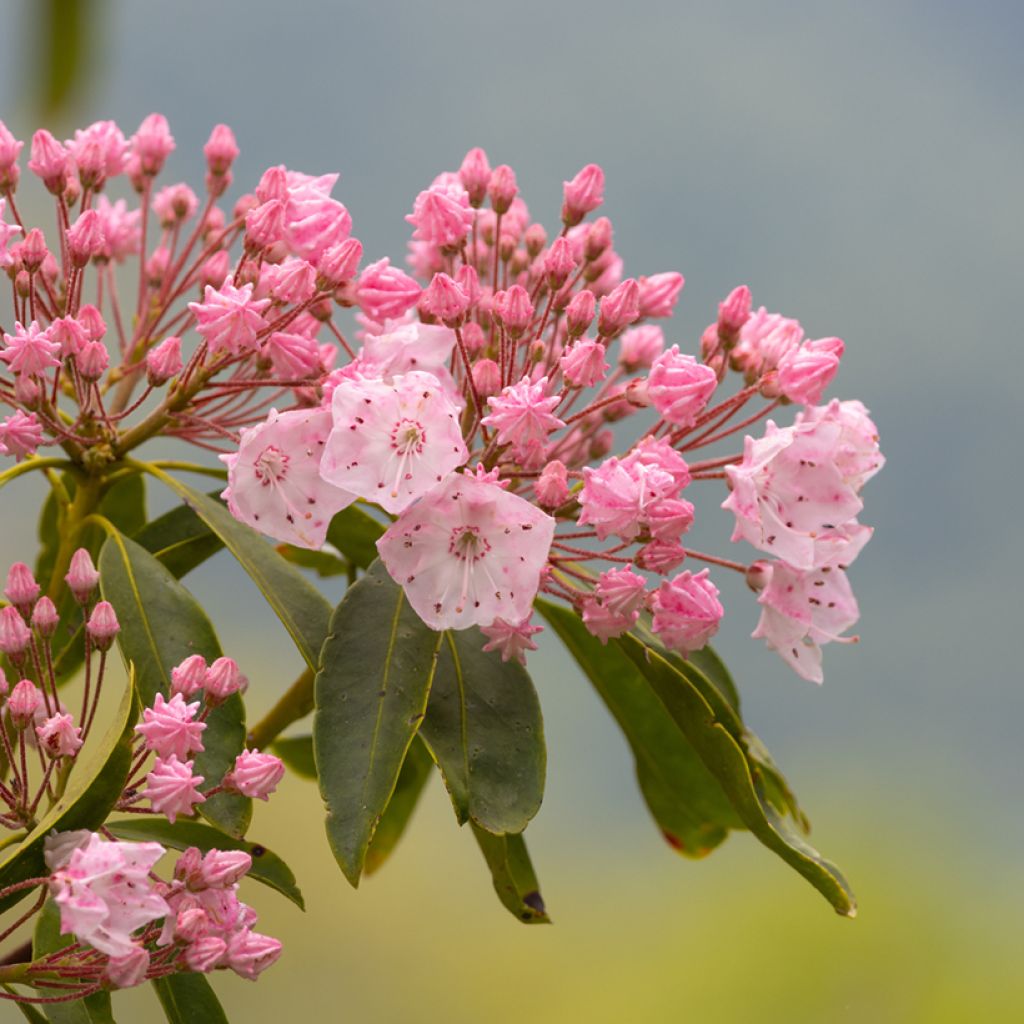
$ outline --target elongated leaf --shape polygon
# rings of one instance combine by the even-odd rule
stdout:
[[[410,746],[400,772],[394,793],[375,831],[367,852],[364,870],[368,876],[380,868],[391,854],[403,835],[434,765],[434,761],[422,742],[417,739]]]
[[[727,838],[728,830],[744,827],[725,792],[660,701],[645,677],[615,645],[602,646],[571,609],[540,600],[537,606],[583,670],[622,729],[635,758],[638,781],[647,805],[668,843],[685,856],[703,857]]]
[[[25,1020],[32,1024],[47,1024],[47,1019],[34,1005],[16,1001],[13,1005],[20,1011]],[[2,984],[2,988],[9,994],[14,994],[16,990],[7,984]]]
[[[537,878],[522,835],[495,835],[473,824],[472,831],[491,872],[494,889],[502,903],[518,920],[528,924],[550,923]]]
[[[440,767],[461,824],[468,818],[495,834],[521,832],[537,812],[543,796],[546,756],[540,707],[531,679],[523,666],[515,661],[503,662],[497,652],[482,651],[487,640],[477,628],[445,632],[426,714],[419,732]]]
[[[291,770],[301,777],[309,779],[316,779],[317,775],[313,747],[313,735],[281,738],[274,741],[271,746],[271,751],[283,760]]]
[[[328,529],[327,538],[329,542],[358,568],[367,569],[377,558],[376,542],[386,529],[385,525],[375,519],[356,503],[339,512],[334,516]]]
[[[95,829],[102,824],[121,793],[130,768],[132,732],[138,710],[133,674],[108,731],[99,747],[83,761],[81,753],[64,794],[19,846],[8,849],[0,857],[0,889],[28,879],[48,874],[43,855],[44,840],[51,831],[69,831],[77,829]],[[28,890],[0,900],[0,913],[28,894]]]
[[[144,705],[151,704],[157,692],[169,696],[171,670],[189,655],[200,654],[210,662],[222,654],[210,620],[185,587],[158,560],[133,540],[116,533],[105,542],[99,560],[102,594],[114,607],[122,628],[117,639],[124,657],[135,665],[140,696]],[[210,713],[203,736],[204,750],[195,755],[195,771],[205,778],[204,789],[217,785],[243,748],[245,740],[244,704],[236,693]],[[199,812],[219,828],[235,836],[243,836],[251,818],[251,801],[236,794],[217,794],[198,806]]]
[[[222,1007],[205,975],[197,973],[179,973],[151,981],[169,1024],[229,1024]]]
[[[684,675],[658,653],[628,634],[615,642],[630,658],[648,680],[666,708],[706,765],[719,781],[746,827],[766,846],[802,875],[843,915],[856,916],[855,898],[841,873],[802,838],[777,811],[752,776],[748,759],[739,743],[691,678],[695,673]]]
[[[306,549],[287,544],[277,545],[276,551],[288,562],[298,567],[313,570],[321,578],[331,578],[344,575],[349,571],[347,564],[335,555],[325,551]]]
[[[320,650],[327,632],[331,613],[331,606],[315,587],[252,529],[234,518],[224,506],[208,496],[193,490],[169,475],[160,476],[220,539],[253,580],[292,638],[307,664],[315,671],[318,667]]]
[[[394,584],[380,563],[349,589],[334,613],[322,656],[322,667],[316,678],[313,735],[320,790],[327,809],[327,833],[333,853],[349,882],[357,887],[372,836],[394,792],[404,759],[425,711],[436,660],[439,635],[429,630],[409,607],[401,588]]]
[[[180,579],[211,557],[223,548],[223,543],[190,508],[181,504],[147,524],[133,535],[133,539],[152,554],[165,565],[175,578]]]

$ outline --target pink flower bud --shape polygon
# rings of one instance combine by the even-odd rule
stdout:
[[[166,759],[156,758],[153,770],[146,777],[146,793],[154,812],[166,815],[172,824],[179,815],[191,815],[195,804],[205,802],[205,798],[198,790],[198,786],[204,781],[204,777],[193,774],[193,761],[182,762],[173,755]]]
[[[13,658],[19,659],[27,651],[32,638],[31,633],[20,612],[13,606],[8,605],[0,609],[0,651]]]
[[[29,568],[26,564],[19,562],[11,566],[8,573],[4,594],[23,614],[27,614],[40,591],[40,587]]]
[[[569,303],[566,309],[566,325],[570,338],[575,338],[584,334],[589,328],[594,318],[596,310],[596,300],[594,295],[591,291],[584,289],[576,294]]]
[[[176,147],[166,119],[162,114],[154,113],[146,117],[131,140],[133,152],[138,159],[141,173],[150,177],[156,176],[162,169],[167,157]]]
[[[553,290],[559,289],[565,284],[576,267],[576,262],[572,253],[572,245],[566,237],[560,237],[553,242],[543,261],[543,270],[549,286]]]
[[[481,288],[477,271],[471,266],[464,264],[459,269],[455,278],[456,283],[466,296],[471,308],[475,306],[479,300],[481,293]]]
[[[494,312],[512,337],[518,337],[524,333],[531,322],[534,314],[534,307],[525,288],[519,285],[514,285],[506,291],[497,293],[494,298]]]
[[[390,266],[390,261],[386,257],[366,267],[360,275],[355,291],[356,302],[369,317],[379,323],[401,317],[418,301],[421,291],[420,287],[413,279],[397,268]]]
[[[228,948],[225,956],[228,966],[239,975],[250,980],[255,980],[262,971],[269,967],[279,958],[282,947],[280,942],[274,938],[244,929],[233,933],[228,941]]]
[[[31,147],[31,157],[28,165],[29,169],[41,179],[48,191],[55,195],[59,195],[63,192],[67,182],[69,160],[67,150],[46,129],[39,129],[33,136]]]
[[[0,121],[0,192],[8,190],[12,192],[16,189],[20,175],[18,164],[19,155],[24,143],[16,139],[2,121]]]
[[[37,711],[43,706],[43,699],[41,691],[28,679],[22,679],[13,688],[8,698],[6,706],[12,722],[16,728],[23,729],[31,724]]]
[[[612,337],[639,318],[640,314],[639,298],[640,294],[638,283],[632,279],[627,279],[601,300],[598,322],[598,333],[604,337]]]
[[[42,426],[34,414],[24,412],[20,408],[0,423],[0,454],[13,455],[19,462],[21,458],[34,454],[43,440]],[[39,391],[32,378],[21,376],[16,380],[15,395],[22,404],[35,404],[31,400],[34,395],[38,401]],[[31,390],[33,394],[26,394],[26,390]]]
[[[183,882],[191,889],[198,890],[204,887],[201,874],[203,854],[197,847],[188,847],[181,853],[174,867],[174,877]]]
[[[86,632],[96,648],[101,651],[108,651],[120,629],[116,614],[111,604],[106,601],[99,601],[94,608],[86,624]]]
[[[679,543],[660,541],[652,541],[637,551],[637,564],[642,568],[663,575],[678,567],[686,559],[686,551]]]
[[[595,262],[603,255],[609,252],[613,237],[613,230],[611,222],[607,217],[601,217],[594,221],[587,230],[584,248],[584,258],[589,263]]]
[[[55,605],[49,597],[43,596],[36,603],[32,613],[31,624],[41,638],[50,639],[56,632],[59,622],[59,617]]]
[[[771,578],[771,564],[767,561],[763,560],[759,560],[754,562],[749,566],[745,575],[745,580],[749,588],[756,593],[761,593],[769,583]]]
[[[451,277],[444,273],[436,273],[420,298],[419,307],[422,312],[450,327],[460,326],[463,321],[469,306],[468,298]]]
[[[49,253],[43,232],[37,228],[32,228],[27,233],[18,250],[24,268],[31,274],[38,271]]]
[[[227,851],[210,850],[203,859],[200,874],[203,883],[209,888],[225,888],[235,884],[249,871],[252,865],[252,857],[246,851],[232,850]]]
[[[9,691],[9,687],[6,675],[1,667],[0,670],[0,697],[6,697]]]
[[[226,956],[228,947],[226,942],[222,939],[213,935],[208,935],[197,938],[188,945],[185,951],[185,959],[190,971],[200,973],[208,973],[223,963]]]
[[[66,317],[54,320],[49,330],[50,338],[60,345],[62,358],[77,356],[82,347],[89,341],[88,334],[76,318]]]
[[[538,501],[543,507],[551,509],[558,508],[568,500],[569,495],[568,478],[566,466],[560,460],[554,460],[546,464],[540,475],[535,482],[534,489]]]
[[[500,392],[502,388],[501,369],[495,361],[486,358],[477,360],[472,366],[472,376],[475,389],[480,398],[487,398]]]
[[[160,287],[164,280],[170,266],[171,254],[169,249],[164,246],[159,246],[153,252],[145,264],[145,272],[147,280],[151,287],[156,288]]]
[[[83,746],[80,731],[74,724],[71,714],[59,713],[47,719],[40,725],[35,727],[35,733],[42,748],[53,758],[73,756]]]
[[[148,353],[146,358],[147,378],[148,383],[154,387],[160,386],[181,372],[183,365],[181,353],[181,341],[179,337],[171,335],[165,338]]]
[[[641,369],[649,368],[664,349],[664,336],[661,328],[654,325],[643,325],[623,332],[620,341],[619,358],[622,365],[629,373]]]
[[[652,605],[654,613],[652,629],[668,647],[685,655],[702,648],[718,630],[724,611],[718,599],[718,590],[708,578],[709,571],[705,569],[695,575],[686,570],[670,581],[665,581],[653,596]]]
[[[146,749],[154,751],[161,759],[174,755],[180,760],[187,758],[190,753],[203,751],[202,733],[206,730],[206,723],[194,720],[201,704],[198,700],[187,705],[181,694],[174,694],[168,701],[161,694],[157,693],[152,707],[144,709],[142,722],[134,728],[143,739]]]
[[[529,260],[535,259],[544,249],[547,243],[547,233],[541,224],[536,222],[529,225],[524,234],[524,242],[527,256]]]
[[[517,193],[517,185],[514,171],[507,165],[500,165],[492,171],[488,186],[488,193],[492,207],[497,214],[503,214],[509,210]]]
[[[752,307],[752,298],[750,290],[747,286],[741,285],[734,289],[719,306],[717,326],[719,335],[726,339],[734,339],[750,318]]]
[[[220,250],[212,255],[203,265],[200,270],[198,282],[202,291],[208,287],[218,290],[225,284],[229,271],[229,253],[225,250]]]
[[[683,275],[676,272],[667,272],[639,278],[640,316],[646,318],[666,318],[672,316],[679,295],[685,284]]]
[[[479,353],[486,347],[487,339],[482,327],[474,321],[469,321],[462,328],[463,341],[467,351],[471,355]]]
[[[247,248],[254,252],[268,248],[284,238],[286,228],[285,203],[277,199],[272,199],[250,210],[245,216],[245,243]]]
[[[89,341],[101,341],[105,335],[107,330],[106,323],[96,306],[89,304],[82,306],[79,310],[77,318],[79,323],[85,331]]]
[[[476,208],[481,205],[486,195],[491,176],[491,169],[485,151],[480,148],[474,148],[467,153],[460,168],[459,177],[468,194],[471,206]]]
[[[85,343],[77,358],[77,364],[80,376],[87,382],[98,381],[106,371],[109,365],[109,354],[104,344],[98,340]]]
[[[332,289],[356,277],[363,250],[362,244],[356,239],[351,237],[325,250],[321,255],[317,267],[321,279]]]
[[[66,233],[67,246],[73,265],[79,269],[87,265],[90,260],[102,252],[105,244],[105,238],[100,217],[96,210],[91,209],[82,213]]]
[[[204,687],[207,704],[212,707],[222,703],[230,696],[237,692],[245,692],[248,686],[248,680],[241,672],[237,664],[232,658],[222,657],[215,660],[208,669]]]
[[[273,793],[284,775],[284,764],[280,759],[272,755],[261,753],[257,750],[247,750],[237,756],[233,770],[225,776],[223,785],[229,790],[238,792],[245,796],[265,800]]]
[[[204,147],[204,152],[209,173],[214,176],[222,176],[226,174],[239,154],[239,150],[232,130],[226,124],[217,124],[213,129]]]
[[[603,203],[604,173],[601,167],[595,164],[589,164],[579,171],[571,181],[563,182],[563,196],[562,219],[567,226],[571,227],[579,223],[585,216]]]
[[[682,428],[691,426],[703,410],[718,384],[717,376],[712,368],[699,363],[690,355],[680,353],[676,345],[655,360],[648,379],[648,392],[651,402],[666,422]]]
[[[72,557],[68,572],[65,576],[65,580],[75,599],[80,604],[87,604],[91,598],[99,582],[100,576],[88,551],[83,548],[78,548]]]
[[[788,400],[810,405],[817,404],[838,370],[845,345],[840,338],[831,337],[806,341],[801,347],[790,350],[780,360],[778,368],[778,389]]]
[[[103,978],[115,988],[122,989],[137,986],[145,980],[150,966],[150,954],[144,947],[137,946],[130,952],[123,955],[110,957],[103,972]]]
[[[180,694],[183,698],[188,699],[206,686],[208,673],[207,663],[203,657],[197,654],[188,657],[171,670],[171,691],[172,695]]]
[[[609,368],[608,364],[605,360],[605,349],[603,345],[591,339],[581,339],[567,349],[560,359],[560,366],[567,382],[578,387],[590,387],[603,380]]]
[[[255,196],[257,203],[265,203],[275,199],[282,202],[287,202],[289,198],[288,181],[286,168],[281,164],[267,169],[263,174],[255,190]]]

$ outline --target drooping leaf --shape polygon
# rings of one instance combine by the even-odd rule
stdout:
[[[670,846],[683,854],[694,857],[704,856],[727,838],[728,830],[744,827],[725,792],[669,714],[644,676],[615,645],[602,646],[570,609],[543,600],[536,604],[582,669],[621,728],[634,754],[639,785],[649,809]]]
[[[105,738],[90,754],[83,747],[63,796],[45,815],[20,845],[7,849],[0,857],[0,889],[31,878],[48,874],[43,855],[44,840],[51,831],[69,831],[77,829],[95,829],[102,824],[121,793],[131,765],[132,733],[138,710],[133,673]],[[0,899],[0,913],[28,894],[28,890]]]
[[[223,548],[223,543],[189,507],[181,504],[148,523],[134,535],[133,539],[162,562],[175,577],[179,580]]]
[[[419,732],[440,767],[460,824],[469,818],[492,833],[520,833],[538,811],[543,795],[546,758],[540,705],[527,670],[516,661],[503,662],[497,652],[482,651],[487,640],[477,628],[445,632],[425,718]]]
[[[349,589],[333,615],[315,684],[314,745],[321,794],[328,812],[326,824],[329,842],[342,871],[353,886],[358,885],[371,839],[395,789],[402,764],[425,711],[436,660],[439,635],[428,629],[408,605],[403,590],[394,584],[380,563]]]
[[[503,905],[519,920],[528,924],[550,923],[537,878],[530,859],[522,834],[508,835],[495,835],[473,824],[473,833],[491,873],[494,889]]]
[[[342,510],[334,516],[328,529],[327,538],[329,542],[358,568],[367,569],[377,558],[376,540],[385,532],[386,526],[371,516],[356,503]]]
[[[208,617],[186,588],[152,555],[134,541],[116,533],[106,540],[98,561],[103,597],[113,605],[122,628],[117,639],[124,658],[135,665],[140,696],[144,705],[151,704],[157,692],[169,696],[171,670],[189,655],[199,654],[211,661],[221,656],[220,646]],[[210,713],[203,736],[204,750],[195,754],[195,771],[206,779],[202,788],[214,788],[233,764],[245,743],[244,704],[236,693]],[[251,819],[251,801],[238,795],[221,793],[198,805],[199,812],[217,827],[234,836],[243,836]]]
[[[349,571],[345,562],[329,552],[302,548],[287,544],[280,544],[276,549],[285,560],[294,565],[315,571],[319,578],[331,578],[344,575]]]
[[[236,520],[224,506],[209,496],[195,491],[168,474],[161,474],[160,478],[179,495],[188,507],[192,509],[223,543],[253,580],[290,635],[307,664],[315,671],[318,667],[320,650],[327,632],[331,611],[330,604],[304,576],[251,528]]]
[[[798,834],[767,798],[763,784],[752,775],[750,762],[740,743],[720,715],[721,707],[714,708],[707,698],[707,688],[693,682],[700,673],[695,670],[683,674],[656,651],[646,646],[637,638],[628,634],[613,642],[625,652],[649,682],[666,709],[725,791],[746,827],[766,846],[804,877],[843,915],[855,917],[856,905],[852,892],[838,868],[826,860]],[[705,680],[706,686],[715,689]]]
[[[206,976],[199,973],[178,973],[151,981],[169,1024],[228,1024],[227,1018]]]
[[[313,738],[311,734],[295,737],[278,738],[271,745],[271,751],[279,757],[294,772],[301,777],[309,779],[316,779],[317,775],[313,747]]]
[[[403,835],[435,763],[423,743],[417,737],[410,746],[402,766],[394,792],[375,830],[367,852],[364,868],[365,874],[370,875],[377,871],[389,857]]]
[[[219,830],[199,822],[181,819],[172,824],[164,818],[139,816],[130,819],[107,822],[107,827],[113,834],[122,839],[137,841],[154,841],[180,851],[195,846],[205,853],[212,849],[245,851],[252,857],[252,866],[245,877],[257,880],[276,890],[304,910],[304,902],[292,871],[280,857],[261,844],[227,836]]]

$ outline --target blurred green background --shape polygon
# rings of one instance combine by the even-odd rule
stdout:
[[[681,269],[688,281],[669,339],[692,346],[729,288],[748,282],[757,302],[801,319],[812,336],[840,334],[849,346],[835,394],[864,399],[878,421],[889,466],[868,488],[865,518],[879,530],[851,574],[863,609],[860,646],[827,651],[825,688],[806,685],[749,637],[757,607],[743,587],[721,579],[729,614],[719,644],[741,686],[747,719],[783,765],[815,824],[814,842],[845,869],[861,899],[858,920],[839,920],[811,889],[744,834],[704,862],[683,861],[662,842],[638,798],[627,748],[585,681],[550,642],[530,663],[545,709],[549,747],[548,796],[529,834],[553,927],[522,928],[499,907],[471,836],[456,829],[439,781],[433,784],[392,864],[353,893],[323,842],[321,808],[313,785],[293,780],[257,818],[252,833],[292,863],[310,905],[305,915],[268,891],[250,892],[265,930],[285,940],[285,957],[257,986],[218,974],[214,983],[233,1020],[462,1021],[943,1022],[1024,1020],[1020,724],[1024,701],[1018,655],[1022,581],[1018,300],[1022,271],[1022,72],[1019,54],[1024,8],[1013,2],[579,2],[286,3],[6,2],[0,41],[0,117],[24,139],[41,123],[61,134],[98,118],[115,118],[128,133],[152,110],[167,114],[179,146],[163,179],[202,182],[201,146],[214,122],[230,122],[242,148],[235,184],[248,188],[269,163],[343,175],[336,193],[349,207],[369,258],[402,259],[414,194],[476,144],[514,167],[533,213],[555,223],[562,180],[593,159],[608,172],[607,206],[629,274]],[[213,611],[224,645],[251,675],[254,719],[296,673],[297,657],[245,578],[222,553],[191,582]],[[0,564],[32,552],[39,492],[21,481],[0,496]],[[116,997],[120,1022],[162,1019],[148,992]],[[704,505],[703,535],[724,551],[728,517]]]

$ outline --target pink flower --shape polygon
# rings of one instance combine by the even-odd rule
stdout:
[[[331,287],[337,287],[355,277],[362,257],[363,246],[356,238],[349,238],[324,250],[317,261],[317,269],[324,282]]]
[[[145,980],[150,966],[150,954],[144,947],[136,946],[131,952],[122,956],[115,956],[110,958],[103,972],[103,978],[116,988],[122,989],[137,986]]]
[[[689,468],[684,457],[678,452],[664,439],[646,436],[632,448],[621,461],[628,468],[640,465],[661,470],[671,476],[674,488],[671,493],[675,493],[687,486],[691,480]],[[662,496],[670,496],[668,491]]]
[[[96,648],[101,651],[105,651],[109,649],[120,630],[119,623],[113,606],[108,601],[99,601],[94,607],[86,623],[86,634]]]
[[[146,749],[154,751],[158,757],[165,758],[173,755],[183,761],[190,753],[204,750],[201,736],[206,727],[206,723],[194,720],[201,705],[198,701],[186,704],[181,694],[176,694],[168,701],[158,692],[151,708],[144,709],[142,714],[143,722],[134,728],[143,738]]]
[[[281,943],[274,938],[244,929],[233,934],[228,941],[225,957],[227,964],[235,973],[244,978],[255,981],[259,974],[273,964],[279,958],[282,948]]]
[[[686,551],[682,546],[674,542],[659,541],[655,540],[645,545],[638,550],[636,557],[637,564],[644,569],[663,575],[678,567],[686,559]]]
[[[233,768],[224,779],[224,786],[231,791],[236,791],[245,796],[265,800],[273,793],[283,777],[285,771],[283,762],[273,755],[261,753],[257,750],[246,750],[237,756]]]
[[[62,934],[70,934],[112,957],[129,957],[137,947],[131,934],[146,924],[166,916],[170,909],[149,878],[149,872],[166,850],[158,843],[106,842],[93,832],[84,841],[76,836],[76,845],[65,864],[54,871],[49,884],[54,900],[60,909]]]
[[[667,272],[639,278],[639,300],[641,317],[667,318],[673,315],[674,309],[685,283],[683,275],[676,272]]]
[[[278,540],[309,548],[318,548],[324,543],[328,526],[334,514],[355,501],[355,495],[330,484],[320,476],[319,465],[331,426],[331,415],[328,409],[300,409],[283,413],[272,410],[266,422],[241,431],[241,444],[236,454],[220,456],[228,467],[228,486],[222,494],[235,518]]]
[[[127,161],[129,144],[114,121],[97,121],[85,129],[76,130],[74,139],[66,142],[68,152],[77,166],[82,185],[86,187],[99,187],[108,179],[120,174],[124,170]]]
[[[273,199],[249,209],[245,217],[245,240],[247,248],[251,251],[257,251],[268,248],[283,240],[286,225],[285,218],[285,204],[282,200]]]
[[[31,622],[32,626],[41,637],[49,639],[54,635],[59,624],[59,617],[53,601],[48,597],[44,596],[38,600],[32,612]]]
[[[469,298],[450,276],[441,272],[434,275],[428,287],[420,296],[419,307],[423,314],[436,319],[450,327],[461,326],[469,306]]]
[[[225,351],[235,355],[256,349],[258,333],[268,326],[262,315],[270,304],[270,299],[253,299],[253,284],[246,284],[237,289],[226,281],[219,290],[206,286],[203,303],[193,302],[187,305],[196,318],[196,329],[205,339],[212,353]]]
[[[479,207],[486,195],[491,174],[491,170],[487,156],[484,150],[480,148],[474,148],[467,153],[460,167],[459,178],[467,192],[470,204],[474,207]]]
[[[207,852],[202,859],[199,874],[202,885],[212,888],[225,888],[238,882],[252,867],[252,857],[244,851],[238,850],[223,851],[214,849]]]
[[[627,371],[634,372],[639,369],[649,368],[664,349],[664,336],[661,328],[654,325],[642,325],[626,331],[620,336],[619,361]]]
[[[798,347],[803,339],[803,329],[798,321],[778,314],[770,314],[763,306],[749,316],[739,332],[739,341],[734,355],[750,370],[754,377],[775,369],[787,352]]]
[[[563,197],[562,218],[564,223],[570,226],[577,224],[588,214],[600,206],[604,198],[604,173],[601,167],[595,164],[588,164],[578,172],[574,178],[563,183]]]
[[[60,365],[60,345],[51,340],[49,329],[43,330],[34,319],[27,329],[20,323],[15,323],[15,335],[4,333],[3,337],[6,347],[0,354],[0,361],[6,362],[13,374],[39,375],[49,368]]]
[[[274,332],[265,341],[261,350],[261,358],[269,362],[275,374],[283,380],[320,376],[320,352],[316,339],[302,334],[285,332]]]
[[[385,257],[365,268],[360,275],[356,287],[355,300],[368,317],[381,323],[389,319],[399,318],[417,303],[421,291],[420,287],[413,279],[397,268],[391,267],[389,259]]]
[[[154,812],[165,814],[172,825],[179,815],[191,816],[195,805],[205,802],[205,797],[197,790],[205,777],[193,774],[193,760],[182,761],[172,754],[169,758],[157,757],[153,768],[146,778],[146,794]]]
[[[209,706],[214,707],[222,703],[235,693],[244,693],[248,686],[248,679],[240,670],[236,661],[228,657],[219,657],[207,669],[204,685],[206,701]]]
[[[6,707],[12,723],[17,729],[24,729],[33,722],[36,714],[44,705],[42,693],[29,679],[21,679],[12,689],[7,701]],[[0,650],[9,655],[15,652],[7,650],[5,646],[0,646]],[[15,610],[4,608],[4,612]]]
[[[99,582],[100,575],[95,566],[89,553],[85,548],[79,548],[74,553],[70,561],[69,570],[64,578],[75,599],[81,604],[87,603],[91,598]]]
[[[122,263],[127,257],[139,253],[141,244],[140,210],[128,210],[125,200],[119,199],[113,203],[103,194],[97,198],[94,208],[99,220],[103,241],[98,257]]]
[[[640,317],[640,289],[637,281],[628,279],[617,286],[601,300],[598,323],[598,333],[604,337],[612,337],[635,321]]]
[[[552,413],[561,402],[560,395],[548,395],[548,378],[543,377],[535,383],[525,376],[518,384],[506,386],[499,396],[490,397],[488,404],[491,411],[481,422],[496,429],[498,445],[511,445],[514,458],[525,461],[533,458],[538,450],[542,449],[550,433],[565,426],[564,422]]]
[[[138,160],[142,173],[148,176],[156,176],[161,171],[166,160],[176,146],[166,118],[162,114],[152,113],[145,118],[130,141],[131,150]]]
[[[819,684],[823,682],[820,645],[831,641],[855,643],[856,637],[840,637],[859,618],[859,609],[845,573],[839,566],[827,566],[803,572],[781,562],[759,563],[768,575],[768,581],[757,600],[762,606],[762,615],[752,637],[765,639],[768,647],[778,653],[789,666],[803,678]]]
[[[0,120],[0,191],[9,190],[13,192],[17,185],[20,175],[20,170],[18,166],[18,159],[24,143],[16,139],[4,123]],[[0,208],[0,215],[2,215],[2,208]]]
[[[778,365],[778,386],[784,396],[792,401],[809,405],[817,403],[837,372],[844,349],[844,344],[840,338],[824,338],[805,342],[800,348],[791,349],[783,356]]]
[[[31,157],[27,167],[41,179],[48,190],[55,195],[62,193],[67,183],[69,167],[69,156],[67,151],[46,129],[40,129],[34,133],[31,145]]]
[[[538,503],[544,507],[554,509],[567,502],[569,495],[567,467],[559,459],[547,463],[534,484],[534,488]]]
[[[635,624],[647,599],[645,579],[628,566],[623,569],[613,569],[602,573],[592,595],[585,600],[583,606],[583,620],[589,631],[604,643],[610,638],[622,635]]]
[[[679,538],[690,529],[694,520],[694,507],[688,500],[667,498],[655,502],[648,508],[645,518],[651,535],[654,540],[672,543],[678,542]]]
[[[79,750],[82,744],[80,729],[75,726],[72,715],[64,713],[59,713],[43,721],[42,725],[35,727],[35,732],[42,747],[53,757],[71,757]]]
[[[517,623],[510,623],[498,617],[492,624],[481,626],[481,630],[489,640],[483,647],[484,652],[499,651],[503,662],[514,660],[525,666],[526,660],[526,653],[537,649],[537,645],[532,639],[533,635],[542,631],[543,627],[530,624],[529,618]]]
[[[498,394],[502,390],[501,369],[494,360],[485,358],[475,360],[472,365],[472,380],[477,394],[482,400]]]
[[[208,671],[207,663],[202,655],[190,655],[171,671],[171,694],[182,696],[186,700],[206,686]]]
[[[456,336],[450,328],[438,325],[430,325],[414,322],[395,327],[380,334],[366,337],[361,356],[366,375],[379,376],[385,379],[414,370],[429,372],[442,381],[451,381],[447,367],[456,343]]]
[[[708,577],[709,571],[705,569],[695,575],[686,570],[669,581],[664,581],[653,596],[653,630],[669,648],[686,655],[703,647],[718,630],[724,611],[718,599],[718,590]]]
[[[518,192],[516,177],[512,168],[507,165],[500,165],[492,170],[488,186],[488,194],[493,210],[498,214],[504,214],[511,209]]]
[[[17,562],[10,566],[4,590],[5,597],[24,614],[28,612],[39,593],[40,587],[26,563]]]
[[[74,265],[79,268],[86,266],[91,259],[102,254],[106,244],[101,216],[94,210],[87,210],[79,216],[77,220],[66,232],[68,252]]]
[[[286,174],[287,192],[285,199],[285,225],[284,240],[291,253],[315,264],[327,250],[345,241],[349,236],[352,224],[351,217],[344,205],[329,195],[339,176],[335,173],[316,177],[289,170]]]
[[[208,140],[204,146],[204,153],[210,174],[217,177],[225,176],[240,152],[233,133],[229,126],[222,124],[216,124],[212,130]]]
[[[304,260],[290,257],[280,264],[266,264],[262,267],[258,291],[261,296],[268,294],[279,302],[299,304],[311,298],[316,291],[317,272],[313,265]]]
[[[391,383],[366,379],[343,381],[334,389],[331,412],[333,423],[320,466],[321,477],[329,483],[382,506],[388,512],[401,512],[465,461],[468,456],[459,423],[459,411],[432,374],[414,371],[394,376]]]
[[[183,365],[181,353],[181,339],[176,336],[168,336],[151,350],[146,357],[147,380],[150,385],[155,386],[161,385],[181,372]]]
[[[614,534],[626,541],[633,540],[645,524],[648,508],[659,500],[675,494],[679,490],[671,473],[655,466],[649,466],[638,460],[627,461],[612,457],[597,467],[583,468],[584,485],[578,496],[582,511],[578,520],[580,525],[593,525],[599,539],[603,540]]]
[[[10,656],[19,656],[27,649],[32,640],[31,633],[26,625],[20,612],[14,606],[6,606],[0,609],[0,651]]]
[[[429,242],[440,247],[458,247],[464,242],[473,223],[473,212],[466,189],[461,185],[435,185],[419,194],[415,202],[413,212],[404,219],[415,227],[414,239]]]
[[[588,339],[581,339],[571,346],[560,359],[560,366],[567,381],[575,386],[590,387],[604,379],[610,366],[605,360],[605,347],[598,342]]]
[[[563,236],[554,241],[543,259],[542,266],[549,287],[556,290],[563,287],[578,264],[573,254],[572,246],[568,239]]]
[[[106,371],[109,365],[109,354],[104,343],[97,341],[90,341],[84,345],[77,358],[77,365],[80,377],[87,382],[94,382],[99,380]]]
[[[750,317],[752,308],[752,301],[750,289],[744,284],[734,289],[719,306],[717,329],[719,334],[731,338],[737,335]]]
[[[403,587],[412,607],[428,626],[438,630],[491,624],[500,617],[509,622],[521,622],[529,616],[552,541],[556,521],[525,500],[502,489],[490,479],[456,473],[402,514],[377,543],[378,550],[391,576]]]
[[[833,462],[846,484],[856,492],[881,469],[885,462],[884,456],[880,453],[878,430],[868,415],[868,411],[861,402],[855,400],[841,401],[834,399],[827,406],[806,408],[795,418],[794,427],[802,428],[820,423],[832,423],[838,425],[839,433],[832,455]]]
[[[584,289],[575,294],[566,308],[566,325],[570,338],[582,336],[589,328],[594,318],[596,310],[596,301],[594,293],[590,290]]]
[[[177,183],[160,189],[153,198],[152,208],[160,220],[162,226],[169,227],[182,223],[192,217],[198,209],[199,201],[193,190],[187,185],[183,183]]]
[[[692,355],[679,353],[677,345],[655,359],[648,380],[648,394],[652,404],[666,421],[678,427],[686,428],[692,425],[706,406],[717,385],[717,377],[713,369],[696,361]]]
[[[185,959],[190,971],[200,973],[208,973],[218,966],[222,966],[227,950],[227,943],[221,938],[212,935],[199,937],[185,948]]]
[[[43,442],[43,433],[42,426],[35,414],[17,410],[0,423],[0,454],[14,456],[17,461],[25,457],[33,455]]]

